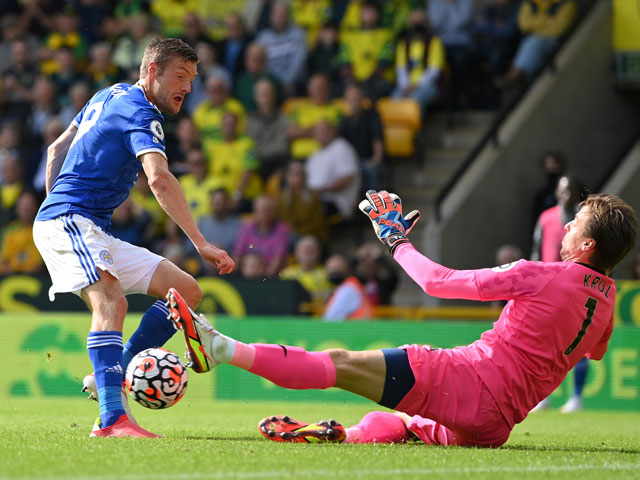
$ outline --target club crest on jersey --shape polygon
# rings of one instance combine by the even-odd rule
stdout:
[[[113,265],[114,261],[112,256],[108,250],[101,250],[99,254],[100,259],[110,265]]]
[[[150,125],[150,128],[155,137],[156,137],[160,140],[164,140],[165,135],[161,124],[159,120],[153,120]]]

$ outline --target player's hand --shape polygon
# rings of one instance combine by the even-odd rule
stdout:
[[[406,235],[410,232],[420,217],[419,210],[414,210],[403,217],[401,200],[396,194],[390,193],[384,190],[377,192],[373,190],[366,191],[366,199],[359,203],[359,209],[369,217],[371,221],[375,232],[380,241],[387,246],[392,254],[399,245],[408,242]]]
[[[206,260],[213,264],[220,274],[224,274],[231,273],[234,267],[234,262],[227,253],[227,252],[210,244],[206,244],[198,250],[199,254]]]

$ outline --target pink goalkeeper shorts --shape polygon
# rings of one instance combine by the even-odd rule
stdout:
[[[470,365],[463,357],[460,348],[452,349],[433,349],[429,346],[415,345],[407,345],[400,348],[406,349],[415,380],[415,384],[395,409],[414,416],[407,428],[425,443],[443,445],[498,447],[507,441],[511,429],[501,412],[494,398]]]

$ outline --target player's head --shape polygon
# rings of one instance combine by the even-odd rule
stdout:
[[[566,233],[562,243],[561,255],[564,260],[585,261],[593,267],[608,273],[615,267],[634,246],[637,228],[637,221],[633,208],[616,196],[605,194],[594,194],[586,198],[580,205],[580,209],[574,220],[565,226]]]
[[[179,111],[185,96],[191,89],[191,84],[197,73],[198,56],[191,46],[179,39],[171,38],[164,39],[154,39],[146,47],[140,67],[140,82],[144,87],[149,100],[157,106],[161,111],[175,114]]]

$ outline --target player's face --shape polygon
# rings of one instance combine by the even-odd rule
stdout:
[[[590,209],[587,207],[583,207],[578,211],[573,220],[565,225],[565,234],[562,241],[562,246],[560,254],[563,261],[572,261],[579,257],[584,251],[585,242],[588,240],[584,233],[585,229],[585,225],[590,215]]]
[[[176,58],[169,63],[161,74],[155,76],[155,81],[151,82],[152,99],[150,99],[159,109],[162,112],[174,114],[178,113],[181,107],[185,97],[191,90],[191,85],[197,74],[197,67],[196,63],[186,61]]]

